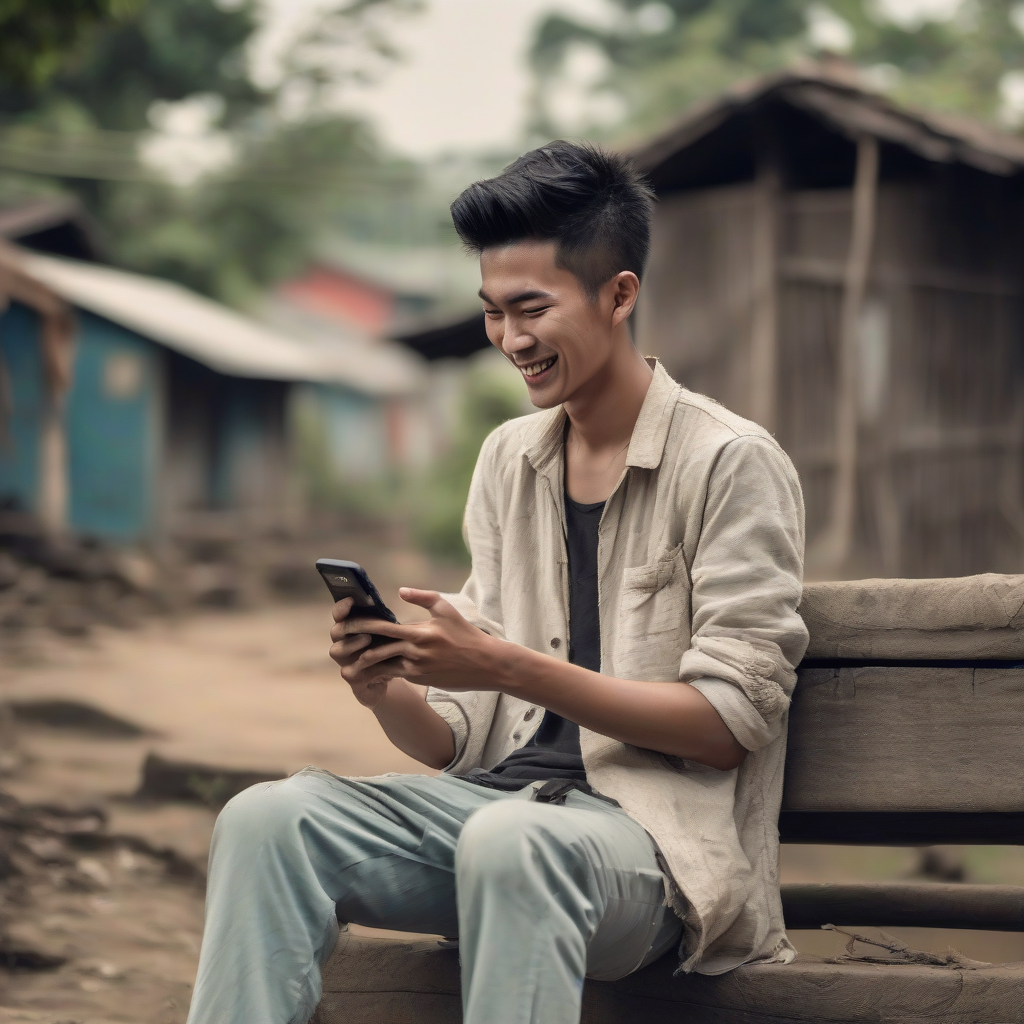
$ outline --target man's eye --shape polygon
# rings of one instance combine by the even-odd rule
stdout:
[[[500,310],[485,309],[484,312],[486,316],[493,317],[498,317],[502,315]]]
[[[523,311],[526,315],[536,315],[544,312],[551,307],[547,306],[541,306],[543,307],[538,307],[527,309]]]

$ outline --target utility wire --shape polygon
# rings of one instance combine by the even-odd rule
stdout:
[[[53,177],[130,182],[167,183],[157,169],[143,162],[138,156],[140,144],[152,137],[140,134],[99,130],[68,135],[43,132],[25,127],[0,129],[0,169]],[[247,182],[284,187],[336,187],[366,192],[379,192],[391,188],[416,186],[413,176],[384,167],[362,170],[336,165],[270,172],[248,168],[240,161],[201,176],[240,183]]]

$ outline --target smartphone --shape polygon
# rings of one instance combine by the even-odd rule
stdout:
[[[397,624],[397,617],[384,603],[365,570],[356,562],[322,558],[317,560],[316,567],[335,602],[348,597],[354,598],[351,616],[378,618]],[[369,633],[372,637],[370,647],[394,642],[394,638]]]

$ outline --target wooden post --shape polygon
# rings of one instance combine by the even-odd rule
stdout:
[[[46,398],[40,433],[40,476],[38,492],[38,513],[40,521],[47,535],[57,539],[66,532],[69,497],[68,482],[67,448],[64,424],[64,397],[51,393]]]
[[[57,538],[66,531],[69,496],[67,445],[64,417],[66,398],[72,382],[75,321],[70,307],[52,291],[30,276],[22,267],[19,252],[5,243],[0,243],[0,294],[5,302],[11,299],[24,303],[39,314],[41,327],[40,342],[46,392],[40,424],[39,481],[37,512],[46,534]]]
[[[879,153],[878,141],[873,137],[861,137],[857,144],[857,159],[852,201],[851,238],[846,267],[841,312],[835,422],[836,473],[830,523],[824,546],[817,559],[838,571],[851,554],[857,493],[858,433],[857,371],[860,322],[866,293],[875,228]]]
[[[759,140],[753,226],[752,313],[749,416],[771,433],[775,433],[777,413],[778,233],[780,178],[778,155],[774,137],[766,131]]]

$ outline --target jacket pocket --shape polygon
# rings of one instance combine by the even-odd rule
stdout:
[[[623,574],[615,646],[616,674],[626,678],[657,680],[677,680],[680,658],[690,644],[690,578],[680,544],[651,563],[626,569]]]

